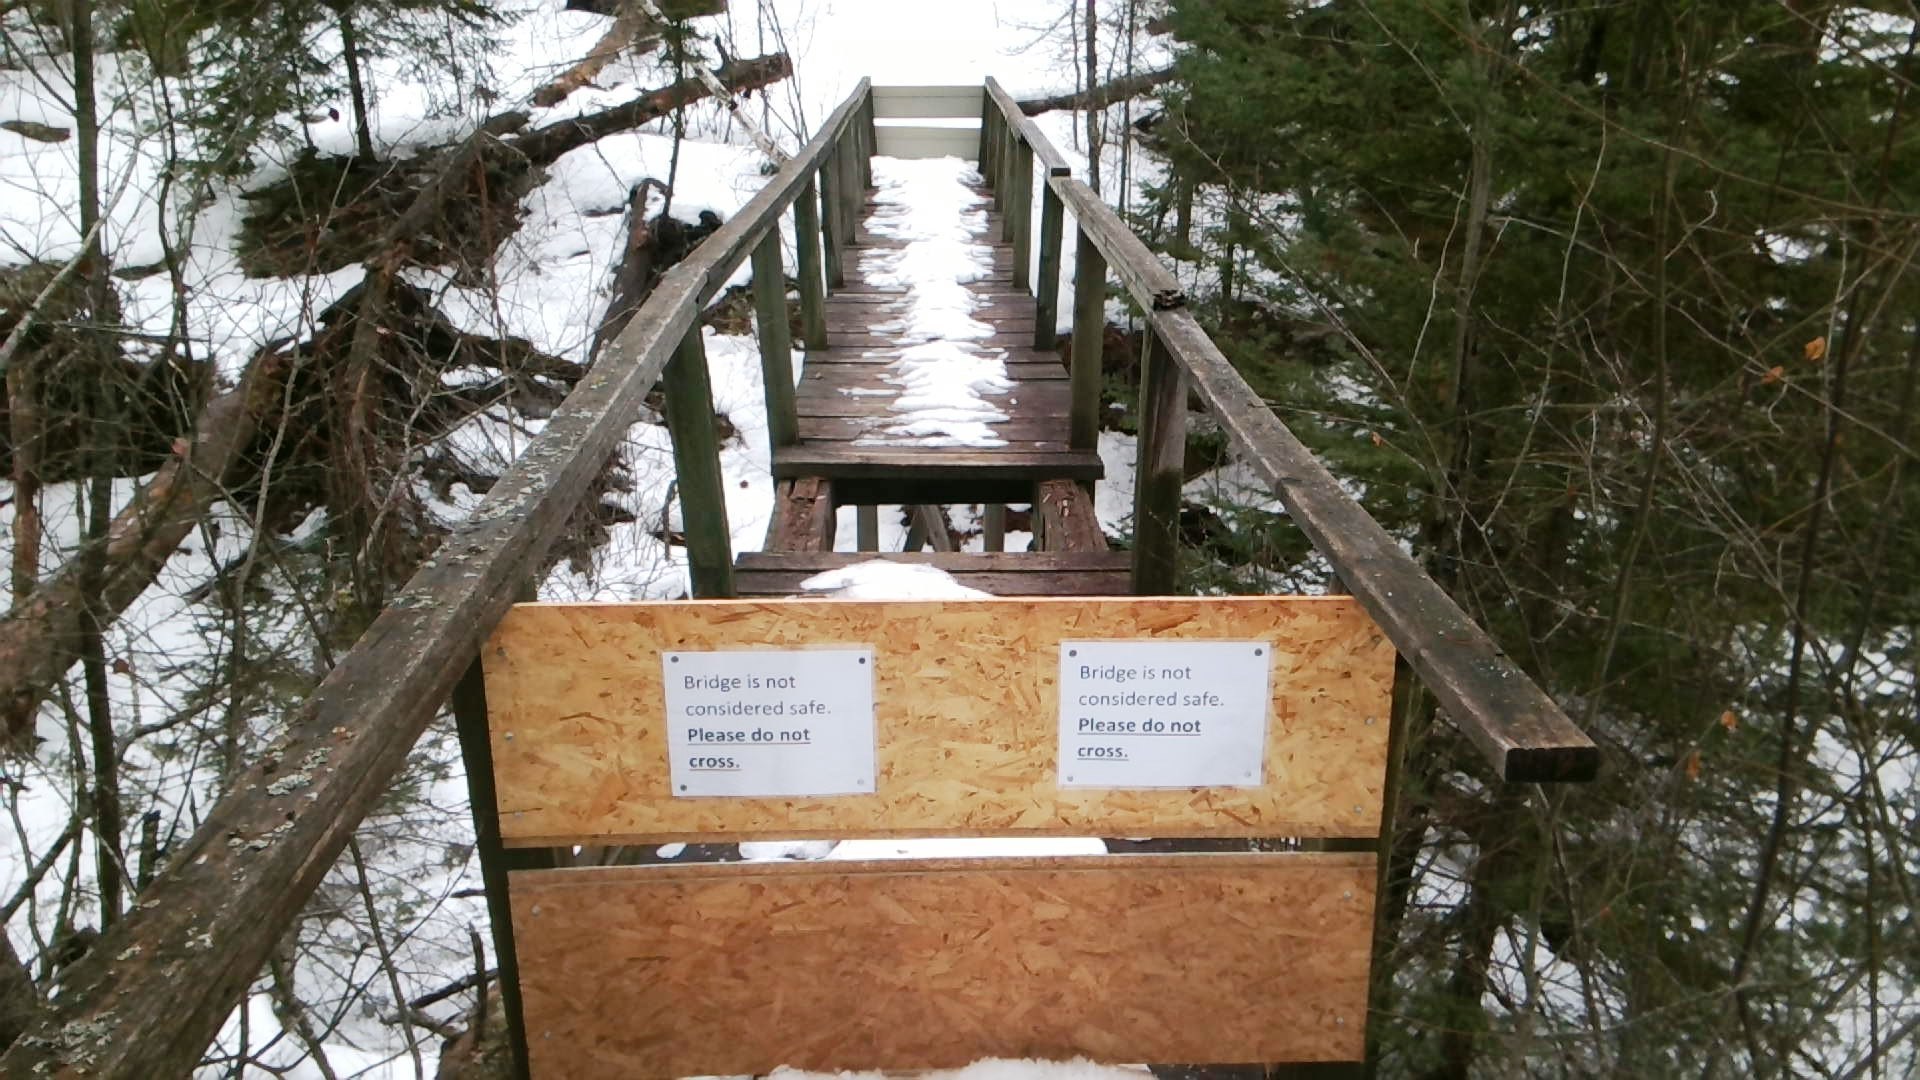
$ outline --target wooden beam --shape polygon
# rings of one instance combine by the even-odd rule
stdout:
[[[1034,510],[1043,523],[1045,549],[1050,552],[1105,552],[1108,546],[1106,537],[1099,523],[1092,496],[1078,483],[1067,479],[1042,482],[1038,487]],[[1129,567],[1131,571],[1132,558],[1129,554]]]
[[[795,406],[792,355],[780,237],[778,230],[769,228],[753,255],[752,285],[755,302],[757,338],[762,361],[763,380],[770,440],[776,446],[793,445],[798,439],[798,424]]]
[[[820,204],[815,179],[809,175],[795,204],[795,231],[804,346],[810,353],[826,349],[826,298],[822,264]]]
[[[985,88],[989,104],[1011,129],[1033,149],[1036,157],[1049,176],[1069,176],[1071,170],[1065,159],[1021,108],[993,77],[985,79]]]
[[[1023,143],[1015,148],[1013,169],[1014,183],[1012,194],[1014,201],[1009,213],[1013,261],[1013,284],[1019,288],[1031,288],[1031,278],[1033,173],[1034,154],[1029,146]]]
[[[836,151],[819,169],[817,178],[821,207],[822,232],[825,255],[825,273],[829,292],[842,288],[847,284],[843,255],[844,235],[841,220],[844,214],[844,203],[839,194],[841,186]]]
[[[1372,855],[1269,853],[767,865],[743,864],[605,868],[520,875],[515,882],[515,925],[527,955],[523,973],[536,1069],[557,1078],[765,1074],[778,1065],[821,1071],[956,1068],[983,1057],[1088,1058],[1098,1062],[1356,1060],[1363,1054],[1374,888]],[[804,990],[782,983],[805,971]]]
[[[1053,177],[1048,181],[1074,217],[1082,233],[1090,237],[1113,271],[1143,310],[1160,310],[1184,306],[1185,296],[1176,278],[1091,189],[1081,182],[1068,177]]]
[[[1006,505],[1002,503],[988,503],[983,506],[982,523],[983,551],[991,553],[1004,552],[1006,524]]]
[[[1150,329],[1143,337],[1139,410],[1140,425],[1136,456],[1133,553],[1133,591],[1139,595],[1173,594],[1178,577],[1179,515],[1185,450],[1187,385],[1184,371],[1156,345]]]
[[[503,835],[509,844],[551,846],[732,839],[923,835],[1377,836],[1394,654],[1350,597],[1211,597],[1085,600],[980,600],[884,603],[822,600],[520,606],[503,621],[484,652]],[[813,798],[675,798],[671,789],[663,691],[663,653],[745,648],[802,648],[824,642],[873,648],[875,738],[883,783],[874,794]],[[1258,786],[1198,790],[1061,787],[1058,782],[1058,684],[1062,640],[1230,640],[1270,650],[1270,708],[1263,775],[1249,779]]]
[[[1082,183],[1055,178],[1052,182],[1106,255],[1126,267],[1120,276],[1144,310],[1158,341],[1183,370],[1236,449],[1283,503],[1289,514],[1381,626],[1457,726],[1492,764],[1498,776],[1510,782],[1575,782],[1593,779],[1601,765],[1598,747],[1565,714],[1343,488],[1238,373],[1189,312],[1179,307],[1156,309],[1153,300],[1171,278],[1142,243]]]
[[[1079,229],[1076,259],[1073,330],[1070,347],[1071,401],[1069,444],[1077,449],[1092,450],[1098,446],[1100,392],[1103,380],[1103,358],[1106,292],[1106,261],[1099,247],[1085,229]]]
[[[835,542],[836,518],[830,484],[824,479],[808,477],[778,482],[773,513],[763,550],[773,552],[810,552],[831,551]]]
[[[857,550],[864,552],[878,552],[878,521],[877,506],[870,504],[863,504],[856,507],[856,540]]]
[[[711,391],[701,329],[697,324],[689,330],[666,367],[662,383],[665,394],[665,415],[672,439],[693,596],[704,598],[733,596],[731,543],[725,499],[725,482],[719,460],[718,439],[713,420]]]
[[[983,102],[983,87],[977,84],[952,86],[873,86],[872,91],[873,113],[876,118],[964,118],[979,115]]]
[[[1038,280],[1035,284],[1036,308],[1034,348],[1050,350],[1056,347],[1063,230],[1063,203],[1051,186],[1043,182],[1041,191],[1042,207]]]

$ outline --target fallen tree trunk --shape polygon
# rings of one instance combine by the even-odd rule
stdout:
[[[1029,115],[1064,109],[1082,110],[1103,108],[1110,104],[1138,96],[1175,79],[1176,69],[1168,68],[1123,77],[1080,92],[1020,101],[1019,106],[1024,114]]]
[[[361,289],[352,342],[338,383],[346,401],[345,436],[336,448],[343,472],[333,498],[365,529],[378,523],[394,466],[380,448],[375,375],[393,284],[448,207],[471,193],[471,182],[489,158],[505,153],[529,168],[548,164],[573,149],[664,115],[709,93],[699,79],[687,79],[600,113],[547,126],[504,144],[498,136],[527,122],[524,112],[497,115],[447,153],[408,206],[381,234]],[[235,482],[234,469],[263,419],[278,405],[281,370],[271,370],[275,356],[269,349],[250,363],[237,389],[212,399],[199,415],[193,439],[179,442],[176,454],[115,518],[107,536],[99,608],[102,625],[112,623],[149,587],[181,541]],[[29,736],[39,703],[79,657],[86,598],[77,555],[0,621],[0,740],[12,745]],[[721,77],[736,92],[765,85],[791,73],[785,54],[775,54],[731,66]]]
[[[614,23],[579,62],[536,91],[530,98],[535,105],[549,107],[559,103],[576,90],[589,84],[612,61],[631,48],[637,56],[649,53],[660,41],[657,22],[634,0],[604,0],[596,5],[577,1],[568,4],[569,10],[587,10],[614,17]],[[726,10],[727,0],[699,0],[674,6],[668,11],[669,17],[678,18],[719,14]]]

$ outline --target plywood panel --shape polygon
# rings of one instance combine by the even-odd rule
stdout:
[[[900,158],[929,158],[950,156],[970,161],[978,154],[979,136],[977,128],[876,125],[876,154]]]
[[[603,605],[522,605],[505,617],[483,652],[503,834],[509,844],[822,837],[857,835],[1370,836],[1378,830],[1394,654],[1351,597],[1247,597],[1243,598],[1037,599],[888,603],[807,600],[706,601]],[[1274,646],[1265,787],[1172,790],[1061,790],[1056,783],[1058,643],[1067,639],[1264,640]],[[875,648],[876,794],[825,798],[693,799],[670,795],[660,653],[666,650],[868,646]]]
[[[1093,1059],[1104,1062],[1248,1062],[1356,1060],[1362,1057],[1374,885],[1373,856],[1290,853],[767,866],[644,867],[516,873],[510,886],[534,1076],[571,1078],[765,1074],[781,1064],[818,1070],[952,1068],[986,1056]]]
[[[877,86],[873,88],[873,105],[875,118],[980,118],[984,102],[984,88],[980,85],[957,86]],[[975,127],[974,135],[977,146],[978,131]]]

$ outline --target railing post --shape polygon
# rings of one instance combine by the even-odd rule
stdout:
[[[786,304],[786,292],[778,228],[771,227],[753,251],[751,272],[770,438],[773,446],[790,446],[798,441],[791,350],[791,336]]]
[[[843,244],[840,219],[843,214],[843,204],[837,193],[841,185],[837,172],[838,148],[829,153],[819,172],[819,192],[822,216],[822,235],[825,246],[825,267],[827,284],[830,289],[842,288],[845,284],[842,248]]]
[[[994,152],[996,148],[996,123],[998,119],[998,111],[992,97],[983,91],[980,146],[977,158],[980,174],[990,182],[994,174]]]
[[[665,393],[666,416],[674,452],[693,595],[704,599],[734,596],[732,556],[717,436],[714,425],[710,384],[700,325],[696,320],[666,366],[662,380]]]
[[[825,287],[822,279],[821,226],[819,197],[814,179],[809,177],[795,203],[795,235],[804,345],[809,351],[826,349],[825,305]]]
[[[1000,234],[1000,240],[1008,241],[1012,240],[1012,225],[1016,164],[1019,136],[1009,123],[1003,127],[998,163],[997,206],[1002,216]]]
[[[1040,235],[1039,280],[1035,282],[1036,314],[1034,345],[1036,349],[1051,350],[1057,345],[1058,305],[1063,234],[1063,205],[1048,177],[1041,180],[1042,196],[1042,213]]]
[[[1179,507],[1185,455],[1185,416],[1188,391],[1186,376],[1174,358],[1157,344],[1153,330],[1147,329],[1142,340],[1140,402],[1136,468],[1132,573],[1135,595],[1171,595],[1176,582]]]
[[[838,188],[843,204],[841,223],[843,231],[843,244],[849,246],[854,244],[861,215],[860,210],[864,201],[864,189],[860,183],[859,138],[854,127],[850,124],[839,141],[837,158],[840,170]]]
[[[877,152],[877,134],[872,90],[869,90],[859,116],[859,125],[863,139],[863,153],[861,157],[863,191],[875,187],[871,160]]]
[[[983,519],[983,550],[987,552],[1004,552],[1004,543],[1006,519],[1006,505],[1001,503],[991,503],[984,506]]]
[[[869,505],[861,505],[856,508],[856,550],[862,552],[877,552],[879,540],[877,506]]]
[[[1013,281],[1016,288],[1031,289],[1031,219],[1034,153],[1030,145],[1024,140],[1020,140],[1014,155],[1015,180],[1010,194],[1014,202],[1008,214],[1011,225],[1014,264]]]
[[[1071,338],[1070,367],[1071,392],[1069,445],[1074,449],[1095,449],[1098,437],[1099,405],[1102,376],[1106,289],[1106,260],[1087,232],[1081,228],[1078,233],[1073,330]]]
[[[493,938],[497,993],[501,995],[514,1080],[526,1080],[529,1074],[527,1039],[521,998],[509,892],[509,871],[554,867],[552,848],[504,848],[501,840],[482,663],[477,657],[467,668],[452,692],[451,704],[470,793],[470,808],[475,830],[475,853],[479,862]]]

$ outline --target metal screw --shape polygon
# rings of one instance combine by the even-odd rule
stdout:
[[[1356,814],[1361,814],[1365,811],[1361,805],[1355,805],[1353,808],[1353,812]]]
[[[503,736],[504,741],[512,741],[515,737],[513,732],[506,732]]]
[[[1353,894],[1352,890],[1346,890],[1343,894],[1343,898],[1349,900],[1353,899],[1354,894]]]
[[[669,661],[673,663],[678,663],[680,658],[676,655],[674,655],[669,657]]]
[[[1256,656],[1264,656],[1264,649],[1260,648],[1256,648],[1254,652]]]
[[[1334,1022],[1336,1026],[1343,1026],[1345,1021],[1345,1017],[1335,1016]]]
[[[536,904],[531,907],[531,914],[536,916],[541,914],[542,909],[540,905]]]
[[[1370,716],[1365,718],[1364,723],[1369,726],[1373,725],[1377,722],[1375,717]]]

